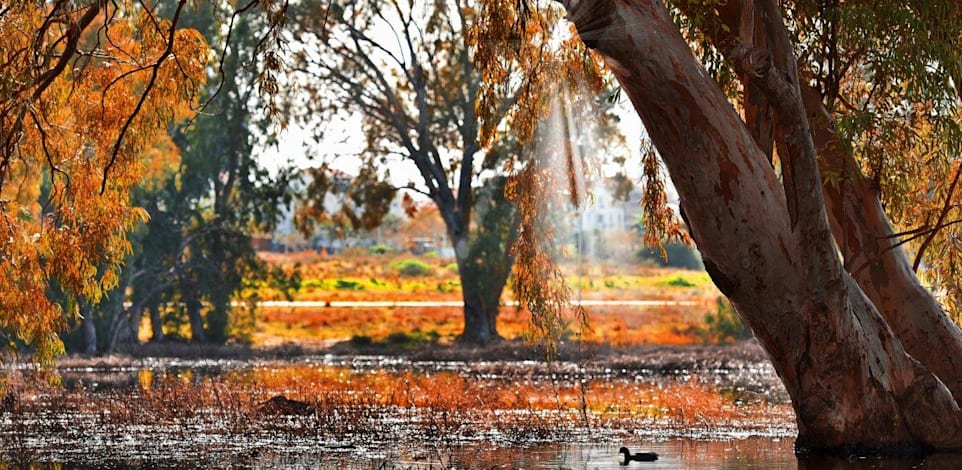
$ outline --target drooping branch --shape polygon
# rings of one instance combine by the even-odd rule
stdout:
[[[943,206],[933,227],[946,227],[945,220],[953,207],[953,199],[955,191],[962,175],[962,165],[956,166],[956,172],[948,189]],[[917,272],[922,261],[925,251],[938,233],[938,230],[932,230],[919,247],[912,265],[913,271]]]
[[[159,74],[160,68],[173,51],[175,42],[175,36],[180,15],[188,0],[179,0],[177,7],[170,23],[166,41],[166,47],[158,57],[155,62],[151,67],[151,74],[133,110],[127,117],[121,128],[112,150],[108,161],[103,170],[103,177],[101,185],[101,195],[105,192],[107,187],[109,174],[119,155],[121,146],[123,145],[124,139],[133,122],[139,114],[153,88]]]

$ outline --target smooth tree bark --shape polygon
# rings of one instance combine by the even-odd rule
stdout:
[[[754,35],[726,32],[715,44],[753,88],[752,94],[768,103],[775,126],[771,133],[781,161],[782,177],[779,181],[758,126],[749,127],[697,60],[661,1],[586,0],[563,2],[584,43],[602,55],[633,104],[664,161],[681,199],[680,204],[713,281],[732,303],[768,353],[790,396],[798,419],[798,450],[891,453],[962,448],[962,413],[948,385],[957,383],[956,368],[937,357],[924,358],[925,340],[957,349],[958,332],[919,291],[894,295],[891,289],[912,284],[897,267],[907,265],[877,235],[892,232],[882,211],[864,210],[866,199],[829,198],[829,206],[840,205],[829,220],[818,161],[810,122],[811,104],[807,110],[790,49],[781,47],[788,40],[778,9],[773,0],[753,3],[767,15],[765,49],[756,48]],[[843,264],[839,248],[845,253],[854,249],[867,258],[868,266],[859,272],[853,255]],[[849,233],[858,243],[835,244],[835,234]]]
[[[825,106],[822,94],[809,84],[798,83],[824,183],[822,187],[831,228],[845,267],[878,309],[910,355],[935,373],[949,388],[958,403],[962,397],[962,332],[915,274],[883,209],[877,186],[863,174],[853,155],[839,140],[831,114]],[[740,41],[768,54],[778,69],[793,71],[795,67],[791,46],[783,27],[781,13],[771,3],[731,0],[718,8],[719,25],[704,24],[703,30],[715,43],[724,43],[726,31],[739,31]],[[771,104],[747,73],[742,80],[745,91],[742,102],[746,124],[759,146],[770,157],[776,130]],[[696,9],[702,6],[690,2],[681,4],[687,15],[701,15]]]

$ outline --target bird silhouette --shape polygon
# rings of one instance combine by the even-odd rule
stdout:
[[[653,452],[641,452],[634,454],[631,453],[629,449],[625,447],[620,447],[619,453],[623,454],[624,461],[623,459],[622,465],[628,465],[631,461],[646,462],[650,462],[658,460],[658,454]]]

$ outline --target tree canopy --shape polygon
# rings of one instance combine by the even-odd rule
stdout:
[[[501,46],[516,50],[520,44],[499,41],[480,29],[484,15],[491,14],[483,2],[460,1],[339,3],[322,1],[300,5],[292,16],[300,46],[295,55],[295,81],[311,98],[296,102],[305,122],[317,126],[319,136],[344,131],[332,123],[359,114],[366,141],[358,174],[349,180],[335,177],[331,169],[329,155],[314,172],[305,203],[299,212],[299,221],[309,232],[316,221],[330,221],[368,230],[379,223],[397,189],[388,169],[389,163],[400,161],[414,167],[416,176],[404,188],[427,195],[438,208],[458,262],[465,299],[465,340],[484,343],[498,336],[494,326],[502,291],[514,261],[513,243],[519,221],[502,197],[503,191],[487,189],[505,187],[502,175],[516,172],[536,160],[535,135],[539,126],[535,120],[515,118],[514,113],[530,112],[545,116],[562,92],[575,97],[556,77],[578,75],[578,85],[596,91],[603,86],[596,63],[572,42],[553,45],[547,18],[529,22],[532,50],[524,54],[489,56]],[[590,98],[577,98],[582,102],[564,104],[592,110],[601,118],[600,132],[606,132],[605,146],[617,144],[612,117]],[[496,61],[500,81],[484,79],[480,70],[488,67],[484,54]],[[544,64],[536,73],[528,73],[522,63],[534,59]],[[344,204],[332,212],[330,194],[340,193]],[[569,55],[583,61],[579,66],[567,59]],[[490,210],[475,214],[478,203]],[[579,171],[570,160],[565,162],[572,172]],[[478,120],[481,112],[491,119]]]
[[[130,247],[126,233],[137,223],[147,219],[144,210],[130,206],[128,192],[144,176],[177,158],[166,132],[169,121],[192,115],[199,87],[205,83],[208,45],[196,31],[177,27],[177,18],[186,1],[179,2],[172,20],[161,19],[151,10],[132,3],[12,1],[0,6],[0,64],[0,209],[3,219],[0,230],[0,284],[6,286],[0,293],[0,329],[37,347],[40,359],[49,359],[61,346],[54,333],[64,326],[65,317],[77,314],[78,297],[95,302],[118,282],[118,269]],[[53,285],[68,297],[65,310],[46,295]]]

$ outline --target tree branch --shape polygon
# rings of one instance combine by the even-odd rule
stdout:
[[[955,175],[947,192],[943,206],[935,224],[936,228],[942,226],[945,220],[953,206],[952,202],[955,190],[962,175],[962,165],[958,165],[956,169]],[[938,232],[937,228],[931,232],[920,245],[912,266],[913,270],[917,272],[921,263],[925,251]]]
[[[169,28],[166,46],[164,50],[153,65],[151,75],[133,111],[127,118],[121,129],[113,148],[108,162],[103,171],[103,177],[101,187],[101,194],[105,193],[108,180],[109,172],[115,163],[125,136],[133,121],[136,118],[143,106],[156,81],[160,68],[165,60],[170,56],[173,50],[176,30],[179,18],[187,0],[179,0],[177,8],[174,14]]]

